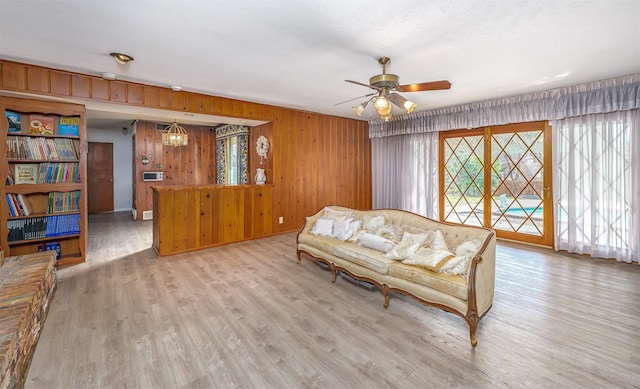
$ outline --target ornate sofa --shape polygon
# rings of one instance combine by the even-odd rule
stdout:
[[[477,346],[476,331],[479,321],[491,308],[494,296],[496,239],[493,231],[485,228],[450,224],[433,220],[407,211],[388,209],[361,211],[331,205],[304,219],[305,224],[297,236],[297,262],[300,263],[302,256],[327,264],[331,270],[333,283],[339,270],[356,279],[374,284],[382,291],[384,298],[384,309],[388,307],[390,292],[402,293],[415,299],[423,304],[439,308],[462,317],[469,325],[471,346]]]

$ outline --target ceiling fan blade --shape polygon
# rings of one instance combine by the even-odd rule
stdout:
[[[366,95],[358,97],[348,100],[332,105],[335,106],[349,102],[360,99],[362,98],[371,96],[377,94],[375,93],[371,93]]]
[[[401,92],[414,92],[434,90],[442,90],[451,88],[451,83],[445,79],[440,81],[429,82],[414,84],[409,84],[397,86],[395,89]]]
[[[379,90],[380,88],[370,85],[355,81],[349,80],[344,80],[347,82],[363,86],[367,87],[372,89]]]

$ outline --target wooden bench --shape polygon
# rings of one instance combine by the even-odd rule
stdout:
[[[25,382],[28,369],[56,287],[56,281],[55,252],[51,251],[5,258],[4,264],[0,268],[0,389],[11,388],[22,388]]]

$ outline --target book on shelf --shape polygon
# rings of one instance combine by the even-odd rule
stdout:
[[[14,178],[15,184],[34,184],[38,183],[38,171],[39,167],[38,164],[14,164]]]
[[[21,219],[7,220],[8,238],[9,242],[17,241],[58,237],[70,235],[75,235],[80,233],[80,214],[67,214],[69,215],[41,216]]]
[[[6,193],[5,195],[8,205],[9,209],[9,213],[11,217],[24,216],[29,216],[32,212],[30,204],[28,200],[24,195],[20,194]]]
[[[16,204],[15,204],[11,195],[12,194],[5,194],[5,195],[9,210],[9,214],[11,217],[15,217],[18,216],[18,211],[16,208]]]
[[[74,191],[70,192],[49,192],[48,197],[48,202],[47,213],[74,212],[79,211],[79,201],[81,193],[80,191]]]
[[[20,133],[21,131],[21,114],[17,112],[10,111],[6,111],[6,117],[8,121],[8,133]]]
[[[60,260],[61,249],[60,242],[49,242],[45,243],[42,243],[38,244],[38,252],[49,251],[56,251],[56,260]]]
[[[79,116],[62,116],[59,118],[58,135],[78,136],[79,132],[80,122],[81,120]]]
[[[29,216],[32,212],[29,201],[28,200],[25,195],[20,194],[16,194],[18,195],[15,195],[20,208],[22,212],[22,216]]]
[[[39,160],[43,159],[54,160],[69,160],[78,159],[77,146],[73,139],[65,138],[26,137],[20,136],[7,136],[6,140],[7,146],[7,159],[30,160]]]
[[[47,242],[45,246],[45,251],[55,251],[56,253],[56,260],[59,260],[61,255],[61,247],[60,242]]]
[[[6,180],[6,184],[7,186],[14,185],[15,183],[15,181],[13,175],[14,174],[13,169],[9,169],[8,174]]]
[[[54,131],[55,123],[54,117],[46,115],[37,115],[31,114],[29,120],[29,133],[34,134],[49,135],[53,135]]]
[[[41,184],[67,183],[69,182],[76,183],[80,183],[80,176],[79,167],[77,162],[44,162],[39,164],[38,183]]]

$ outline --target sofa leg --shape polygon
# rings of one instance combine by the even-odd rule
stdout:
[[[474,348],[477,346],[477,342],[476,338],[475,333],[472,332],[470,335],[471,346]]]
[[[332,275],[331,280],[332,283],[334,283],[336,282],[337,274],[337,270],[334,264],[332,262],[330,265]]]
[[[383,305],[384,309],[387,309],[389,304],[389,289],[387,285],[385,284],[383,285],[382,286],[382,290],[384,298],[384,302]]]

